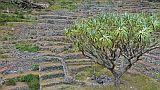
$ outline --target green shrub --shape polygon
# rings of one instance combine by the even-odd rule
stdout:
[[[81,72],[76,74],[76,79],[79,80],[85,80],[86,78],[86,74],[88,73],[84,72]]]
[[[48,8],[51,10],[57,10],[61,9],[61,6],[59,5],[53,5]]]
[[[39,47],[35,45],[31,44],[24,44],[19,43],[15,44],[16,49],[17,49],[21,51],[35,52],[37,52],[39,49]]]
[[[26,82],[30,89],[31,90],[38,90],[39,88],[39,76],[38,75],[28,74],[30,75],[22,76],[17,77],[17,81],[22,82]]]
[[[74,10],[78,7],[77,6],[76,0],[59,0],[57,1],[52,1],[51,6],[48,8],[51,10],[56,10],[65,9],[63,8],[70,10]],[[53,4],[53,2],[54,2],[54,3]]]
[[[17,18],[25,19],[24,15],[25,13],[21,11],[16,11],[15,13]]]
[[[33,79],[32,81],[27,83],[28,84],[30,89],[33,90],[38,90],[39,88],[39,80],[37,79]]]
[[[7,10],[7,9],[11,10],[15,10],[19,9],[19,6],[10,2],[12,0],[3,0],[7,2],[0,2],[0,11],[3,10]]]
[[[0,24],[2,25],[7,23],[5,22],[18,22],[22,21],[23,18],[19,17],[18,17],[15,15],[9,14],[11,15],[1,13],[0,16]]]
[[[16,81],[13,79],[9,79],[5,81],[5,85],[8,86],[12,85],[16,85]]]
[[[18,22],[27,21],[31,21],[36,20],[35,16],[34,18],[32,14],[31,16],[32,11],[30,10],[23,10],[25,11],[21,10],[18,10],[13,13],[5,14],[7,13],[0,13],[0,25],[5,25],[7,21],[8,22]]]
[[[32,64],[32,68],[39,68],[39,64]]]

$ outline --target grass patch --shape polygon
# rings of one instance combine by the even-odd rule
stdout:
[[[76,10],[78,6],[77,1],[78,0],[56,0],[58,1],[54,1],[50,2],[52,1],[48,2],[52,5],[47,9],[52,10],[56,10],[65,9],[72,10]]]
[[[156,77],[158,82],[160,82],[160,73],[156,72],[154,74]]]
[[[160,86],[160,82],[155,79],[154,79],[142,74],[131,74],[127,73],[123,75],[122,79],[124,82],[124,84],[122,84],[120,90],[159,90]],[[102,75],[107,75],[113,78],[111,72],[104,67],[99,65],[94,66],[96,67],[96,71],[94,73],[94,67],[92,67],[84,69],[84,71],[78,72],[76,75],[76,79],[80,80],[84,80],[90,82],[90,78],[88,81],[87,78],[92,76],[95,75],[97,76]],[[114,83],[110,83],[109,85],[92,86],[88,86],[84,87],[80,86],[71,86],[68,88],[64,90],[115,90],[115,88],[113,84]],[[158,77],[160,74],[157,74]]]
[[[13,37],[14,34],[13,34],[13,32],[2,32],[2,33],[0,32],[1,34],[0,34],[1,38],[0,39],[1,41],[14,40],[16,39],[16,37]],[[2,35],[1,35],[2,34]]]
[[[14,79],[9,79],[5,81],[5,85],[7,86],[16,85],[16,80]]]
[[[88,67],[86,68],[82,71],[77,73],[76,75],[76,79],[79,80],[86,80],[87,77],[92,77],[93,75],[97,76],[104,75],[112,76],[111,72],[104,67],[100,65],[96,64],[96,65],[91,66],[93,67]]]
[[[18,22],[23,21],[20,19],[23,19],[16,16],[17,15],[12,15],[1,13],[0,16],[0,25],[3,25],[7,23],[5,22]]]
[[[39,76],[37,75],[30,74],[28,75],[22,76],[18,76],[18,77],[6,80],[7,81],[3,84],[7,85],[5,86],[16,85],[16,82],[24,82],[29,86],[30,90],[38,90],[39,88]]]
[[[32,64],[32,70],[37,71],[35,70],[39,70],[39,64]]]
[[[26,82],[28,85],[30,89],[31,90],[38,90],[39,88],[39,76],[38,75],[34,75],[30,74],[25,76],[20,76],[16,78],[18,82],[19,81],[22,82]]]
[[[9,22],[20,22],[24,21],[22,22],[26,21],[24,22],[28,21],[27,22],[36,20],[36,18],[33,14],[32,16],[32,11],[34,10],[30,9],[25,9],[21,7],[16,4],[12,3],[11,0],[4,0],[4,2],[0,2],[0,25],[6,25],[8,21]]]
[[[144,75],[140,74],[134,75],[130,74],[126,74],[121,78],[126,81],[130,84],[131,84],[139,90],[158,90],[160,87],[160,82],[158,82],[154,79]]]
[[[126,74],[123,76],[123,80],[125,80],[124,84],[121,85],[120,90],[159,90],[160,86],[160,83],[156,81],[156,80],[144,75],[140,74],[136,75]],[[65,90],[115,90],[115,88],[113,84],[114,83],[112,83],[108,85],[92,86],[83,86],[85,87],[79,86],[71,86]]]
[[[0,2],[0,11],[5,10],[10,10],[11,11],[20,9],[19,8],[19,6],[15,4],[11,3],[11,0],[1,0],[6,2]]]
[[[9,56],[4,54],[0,54],[0,58],[9,58]]]
[[[0,13],[0,25],[4,25],[8,22],[28,22],[36,20],[36,17],[33,17],[30,13],[29,11],[25,11],[19,10],[21,11],[17,11],[14,13]]]
[[[40,48],[34,44],[28,44],[19,43],[15,44],[16,49],[17,49],[21,51],[35,52],[39,51]]]

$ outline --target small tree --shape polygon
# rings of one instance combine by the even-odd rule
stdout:
[[[73,42],[76,47],[85,55],[95,60],[100,64],[105,66],[105,67],[111,71],[115,79],[115,82],[114,80],[116,86],[119,86],[121,82],[120,81],[121,76],[129,69],[130,69],[132,65],[138,61],[142,55],[154,49],[159,48],[158,43],[157,41],[156,43],[156,39],[153,34],[154,30],[156,29],[158,25],[160,25],[157,18],[156,17],[147,15],[143,13],[139,14],[132,14],[126,13],[122,14],[110,13],[108,14],[103,14],[93,18],[91,18],[87,20],[82,20],[73,26],[66,30],[66,34]]]

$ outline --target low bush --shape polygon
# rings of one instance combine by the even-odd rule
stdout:
[[[16,81],[13,79],[9,79],[5,81],[5,85],[8,86],[12,85],[16,85]]]
[[[1,13],[0,16],[0,24],[2,25],[6,23],[7,22],[17,22],[22,21],[22,20],[14,15],[10,15]]]
[[[16,85],[16,82],[23,82],[27,83],[28,87],[29,85],[30,90],[38,90],[39,88],[39,76],[38,75],[28,74],[30,75],[21,76],[15,77],[17,78],[7,79],[4,84],[7,86],[14,85]]]
[[[28,87],[29,85],[30,90],[38,90],[39,88],[39,76],[37,75],[30,74],[25,76],[20,76],[15,79],[19,82],[23,82],[27,83]]]
[[[34,70],[38,70],[39,68],[39,64],[32,64],[32,68],[33,72]]]
[[[21,51],[35,52],[37,52],[39,49],[39,47],[33,44],[26,44],[18,43],[16,44],[15,45],[16,49],[17,49]]]

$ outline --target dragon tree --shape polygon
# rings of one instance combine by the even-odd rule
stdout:
[[[95,17],[84,20],[77,22],[71,27],[67,29],[66,30],[66,34],[78,49],[86,56],[93,59],[99,64],[104,66],[109,70],[110,70],[113,75],[114,79],[115,86],[119,86],[121,84],[121,80],[120,79],[124,73],[134,65],[137,61],[142,60],[141,56],[142,56],[146,53],[152,50],[159,48],[159,44],[157,39],[153,34],[155,30],[159,28],[160,24],[159,19],[154,15],[149,15],[142,13],[138,14],[122,13],[124,14],[112,13],[105,13],[107,14],[102,14]]]

